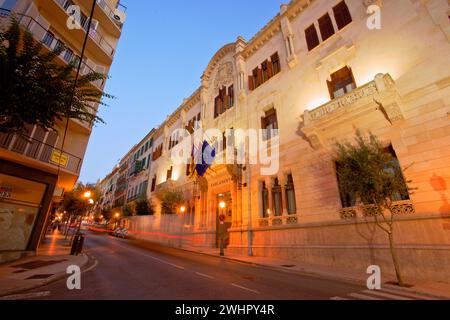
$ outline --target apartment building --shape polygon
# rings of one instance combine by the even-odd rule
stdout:
[[[25,134],[29,139],[22,139],[17,135],[0,135],[0,187],[2,191],[0,199],[1,218],[0,261],[14,259],[37,248],[42,237],[53,203],[60,201],[65,191],[72,189],[78,178],[87,146],[92,130],[92,124],[71,119],[68,123],[64,146],[62,145],[66,121],[59,121],[53,131],[46,131],[39,127],[27,126]],[[88,31],[88,20],[91,8],[90,1],[72,0],[1,0],[0,21],[2,29],[8,26],[12,14],[16,17],[21,27],[30,31],[36,41],[43,42],[43,50],[49,51],[64,44],[65,49],[57,58],[57,63],[66,64],[72,62],[81,64],[80,71],[82,75],[95,71],[108,75],[121,34],[126,15],[125,7],[121,6],[118,0],[97,0],[91,27]],[[80,11],[80,20],[77,28],[69,28],[69,16],[75,5]],[[105,82],[100,80],[92,83],[94,89],[103,90]],[[84,58],[80,58],[84,39],[88,32],[88,39]]]
[[[448,283],[450,256],[450,195],[448,189],[450,182],[450,8],[446,0],[383,0],[294,0],[282,6],[279,13],[248,41],[239,36],[235,42],[223,46],[212,58],[202,76],[200,87],[171,114],[154,133],[148,195],[156,205],[156,216],[161,215],[160,200],[165,191],[176,190],[184,193],[185,207],[190,219],[180,218],[191,227],[183,229],[184,244],[208,247],[218,247],[219,217],[224,215],[227,228],[228,252],[285,258],[311,264],[333,266],[364,274],[370,265],[379,265],[385,273],[394,274],[386,236],[375,227],[369,208],[356,206],[349,196],[341,192],[333,159],[333,149],[336,141],[352,140],[356,127],[366,134],[369,130],[381,139],[403,168],[409,166],[403,173],[406,180],[412,180],[410,187],[418,189],[411,195],[401,195],[395,206],[397,217],[395,239],[402,270],[406,278],[440,280]],[[258,140],[257,146],[279,141],[279,155],[275,173],[264,173],[268,163],[248,164],[223,164],[216,162],[203,178],[192,180],[190,176],[190,165],[173,163],[172,150],[183,142],[184,137],[177,136],[177,129],[190,128],[197,120],[201,120],[201,130],[216,129],[216,137],[212,139],[218,154],[235,154],[237,143],[225,133],[243,129],[279,129],[274,134]],[[138,231],[144,225],[140,219],[130,227]],[[247,153],[256,145],[246,144]],[[197,240],[193,243],[189,241],[189,236]]]

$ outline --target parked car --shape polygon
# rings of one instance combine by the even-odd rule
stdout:
[[[116,228],[113,233],[114,236],[117,237],[125,239],[128,235],[128,230],[125,228]]]

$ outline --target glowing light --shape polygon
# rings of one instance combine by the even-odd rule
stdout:
[[[89,199],[88,202],[89,204],[93,205],[94,204],[94,200],[93,199]]]
[[[83,196],[85,198],[90,198],[92,194],[91,191],[86,191]]]
[[[222,210],[223,209],[226,207],[226,203],[223,201],[222,200],[219,204],[219,206]]]
[[[181,206],[180,208],[180,212],[183,213],[185,213],[186,209],[186,207],[185,206]]]
[[[115,216],[117,218],[119,218],[120,214],[118,213],[116,213]]]

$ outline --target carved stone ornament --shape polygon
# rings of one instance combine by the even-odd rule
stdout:
[[[214,81],[214,88],[217,92],[221,87],[226,86],[233,82],[233,63],[229,61],[230,62],[224,62],[219,65],[218,70],[216,77]]]

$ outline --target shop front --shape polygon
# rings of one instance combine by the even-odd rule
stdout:
[[[36,250],[38,246],[43,233],[56,182],[56,176],[30,168],[2,160],[0,160],[0,263],[17,259]]]

